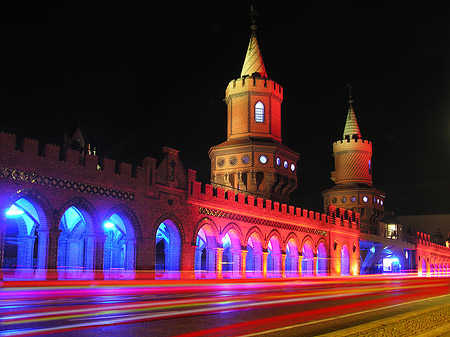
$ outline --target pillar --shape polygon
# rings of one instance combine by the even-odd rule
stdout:
[[[286,259],[287,255],[284,253],[282,253],[281,256],[281,277],[284,278],[286,277]]]
[[[222,271],[222,261],[224,248],[218,248],[220,247],[216,248],[216,275],[217,279],[221,279],[223,278]]]
[[[108,236],[100,234],[97,236],[92,238],[95,239],[94,244],[93,250],[94,258],[93,265],[94,263],[94,279],[99,280],[103,280],[104,278],[104,249],[105,241],[107,237]],[[87,264],[85,270],[89,271],[88,265]],[[89,251],[86,246],[86,252],[90,252]],[[88,261],[91,259],[85,259]]]
[[[180,274],[181,279],[194,279],[195,277],[194,269],[195,265],[195,254],[197,247],[196,245],[192,245],[191,243],[183,243],[182,245],[181,264],[181,276]]]
[[[4,277],[3,272],[3,268],[4,250],[5,233],[5,229],[6,225],[4,223],[0,223],[0,281],[3,280]]]
[[[141,237],[136,239],[136,272],[135,279],[155,279],[155,252],[156,238],[145,237]]]
[[[314,277],[317,277],[318,275],[318,259],[317,254],[314,254],[313,261],[313,273]]]
[[[302,262],[303,258],[302,254],[299,254],[298,261],[298,273],[299,277],[302,277]]]
[[[241,250],[241,278],[246,278],[246,259],[248,251],[246,250]]]
[[[47,234],[46,268],[46,280],[54,280],[58,279],[57,263],[58,261],[58,246],[60,233],[62,232],[60,229],[56,228],[49,229]]]
[[[263,269],[262,267],[263,273],[263,278],[267,278],[267,260],[269,252],[265,251],[263,251]]]

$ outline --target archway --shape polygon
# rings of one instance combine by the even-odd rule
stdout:
[[[13,203],[6,211],[6,228],[4,240],[3,254],[3,266],[5,279],[10,277],[17,278],[27,278],[34,277],[34,271],[38,268],[45,269],[46,260],[45,249],[39,249],[37,230],[40,226],[41,220],[38,213],[38,205],[33,204],[31,201],[25,198],[20,198]],[[46,245],[45,240],[40,245]]]
[[[181,244],[181,239],[179,231],[173,220],[167,219],[159,224],[156,234],[155,261],[155,278],[180,278],[180,266]]]
[[[422,257],[422,275],[420,276],[427,276],[427,267],[426,258],[424,257]]]
[[[317,276],[327,276],[328,274],[328,259],[326,247],[324,243],[320,242],[317,249]]]
[[[298,271],[299,253],[297,245],[294,239],[292,237],[288,242],[286,246],[285,273],[286,277],[297,277],[298,275]]]
[[[222,274],[224,278],[240,278],[240,268],[241,250],[241,246],[238,233],[231,227],[222,237],[222,245],[223,249],[222,262]]]
[[[135,249],[134,230],[129,220],[124,216],[118,213],[114,213],[106,219],[103,224],[104,232],[106,236],[104,247],[104,270],[109,272],[104,273],[105,278],[133,278],[135,262]]]
[[[195,263],[194,269],[196,278],[215,278],[216,266],[216,258],[217,242],[213,230],[211,226],[205,223],[198,232],[196,240]]]
[[[341,249],[341,274],[342,276],[346,276],[350,275],[350,268],[349,253],[347,245],[343,245]]]
[[[74,206],[70,206],[63,214],[60,220],[59,228],[61,231],[58,242],[58,273],[60,278],[92,278],[94,267],[94,243],[95,237],[93,234],[93,229],[92,222],[88,214],[83,210]]]
[[[277,236],[273,235],[270,239],[268,243],[267,267],[267,277],[281,277],[281,248],[280,241]]]
[[[312,246],[312,241],[311,243],[308,239],[303,245],[302,252],[302,276],[314,276],[314,254]]]
[[[247,241],[246,269],[246,278],[253,278],[262,277],[262,267],[263,251],[261,239],[257,233],[253,232],[249,237]]]

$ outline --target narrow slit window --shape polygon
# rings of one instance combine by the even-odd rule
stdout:
[[[260,101],[255,104],[255,122],[260,123],[264,123],[265,119],[265,117],[264,104]]]

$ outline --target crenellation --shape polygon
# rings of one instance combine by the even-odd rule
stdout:
[[[37,157],[38,155],[39,145],[39,141],[34,139],[27,138],[23,138],[22,142],[21,147],[23,154],[27,156],[28,157]]]
[[[14,151],[16,146],[16,135],[4,132],[0,132],[0,146],[2,150],[9,151]]]
[[[256,200],[256,204],[258,209],[263,209],[264,207],[264,199],[259,197]]]
[[[126,178],[131,178],[132,176],[132,165],[129,163],[120,162],[118,166],[118,173],[121,177]]]
[[[281,204],[281,212],[286,214],[287,212],[287,204],[283,204],[285,203]]]
[[[213,196],[213,189],[214,189],[212,185],[208,184],[205,184],[204,187],[205,191],[204,192],[206,193],[204,193],[206,197],[212,198]]]
[[[276,212],[280,212],[280,203],[276,201],[274,201],[273,204],[273,210]]]
[[[290,205],[289,207],[289,211],[288,211],[290,215],[295,216],[295,207]]]
[[[246,198],[245,194],[241,193],[238,193],[237,196],[237,201],[240,205],[244,205],[246,204],[245,200],[246,202]]]
[[[81,163],[81,153],[78,151],[68,148],[65,153],[65,161],[67,164],[76,165],[80,165]]]
[[[255,205],[255,197],[250,195],[249,195],[245,198],[247,199],[246,201],[247,205],[254,207]]]
[[[43,153],[45,158],[51,161],[58,162],[60,161],[60,153],[61,149],[60,146],[52,144],[45,144],[44,149],[44,153]]]
[[[265,208],[268,210],[272,210],[272,200],[270,200],[266,199],[265,202]]]
[[[87,169],[92,171],[95,170],[96,172],[97,168],[98,162],[98,157],[95,155],[85,155],[84,158],[84,165],[86,168]]]
[[[116,161],[108,158],[104,158],[101,165],[103,172],[108,175],[115,175],[116,171]]]

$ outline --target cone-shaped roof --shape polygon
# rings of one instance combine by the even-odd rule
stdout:
[[[351,91],[351,86],[349,85],[350,96],[348,101],[349,105],[346,122],[343,135],[344,140],[347,136],[352,139],[355,135],[357,138],[361,138],[361,133],[357,122],[356,117],[353,106],[353,101]]]
[[[257,40],[256,33],[256,26],[252,25],[252,32],[250,40],[241,73],[241,77],[247,76],[251,76],[255,73],[257,73],[262,77],[268,77]]]

